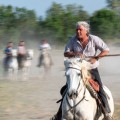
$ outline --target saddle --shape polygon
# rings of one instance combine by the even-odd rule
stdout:
[[[90,84],[96,92],[99,92],[100,88],[99,84],[95,81],[93,79],[89,79],[89,82]]]

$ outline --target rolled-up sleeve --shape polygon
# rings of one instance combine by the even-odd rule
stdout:
[[[109,49],[105,42],[100,38],[96,36],[94,36],[95,38],[94,37],[95,43],[96,45],[99,50],[102,51],[106,50],[109,51]]]
[[[73,47],[73,39],[75,38],[70,38],[70,39],[66,45],[65,48],[64,52],[68,52],[72,51]]]

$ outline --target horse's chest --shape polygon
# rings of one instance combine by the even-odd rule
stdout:
[[[18,64],[16,59],[15,59],[11,60],[11,62],[9,64],[10,67],[13,68],[14,68],[18,67]]]

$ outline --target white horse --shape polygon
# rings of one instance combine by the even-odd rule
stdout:
[[[96,116],[98,112],[97,113],[98,107],[97,103],[95,99],[95,98],[92,97],[88,89],[86,89],[87,81],[89,77],[87,73],[88,73],[88,69],[90,69],[90,63],[89,63],[84,60],[73,59],[69,59],[64,61],[66,70],[66,76],[68,88],[65,96],[62,103],[62,120],[103,120],[104,118],[104,116],[102,112],[101,113],[99,116]],[[114,108],[114,104],[113,100],[112,95],[108,88],[104,86],[104,89],[108,97],[108,101],[110,108],[111,111],[110,116],[113,116]],[[96,118],[97,117],[99,118]]]
[[[32,49],[28,49],[27,51],[25,60],[22,61],[22,68],[20,70],[23,78],[26,79],[28,78],[31,65],[32,65],[32,61],[34,56],[34,51]]]
[[[6,74],[8,78],[12,80],[15,79],[17,79],[18,68],[17,55],[17,51],[18,50],[14,49],[11,51],[12,55],[9,61],[4,61],[4,68],[5,76]],[[4,60],[5,60],[5,59],[4,58]]]
[[[41,53],[43,57],[42,62],[43,67],[44,65],[45,72],[49,70],[50,70],[52,64],[52,60],[48,49],[43,49]]]

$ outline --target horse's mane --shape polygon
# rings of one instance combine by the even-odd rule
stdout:
[[[87,84],[89,79],[91,78],[91,76],[90,71],[91,67],[90,63],[85,60],[83,60],[79,58],[73,58],[71,59],[65,59],[64,64],[66,69],[70,67],[71,67],[81,70],[82,76],[83,81]]]

